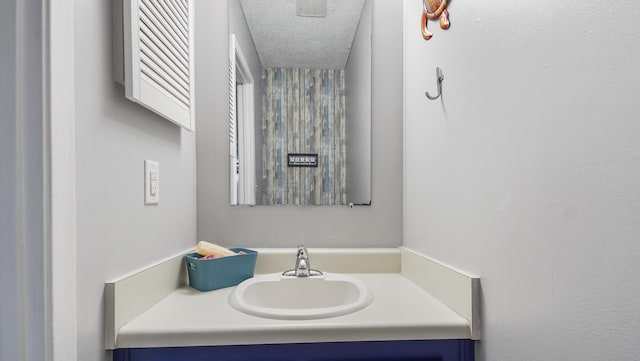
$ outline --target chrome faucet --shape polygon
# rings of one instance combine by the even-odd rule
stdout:
[[[322,272],[311,268],[310,262],[307,249],[303,246],[301,244],[298,248],[296,261],[294,269],[283,272],[283,275],[286,276],[305,277],[322,275]]]

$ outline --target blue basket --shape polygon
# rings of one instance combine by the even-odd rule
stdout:
[[[205,260],[199,260],[202,256],[196,253],[193,253],[185,255],[185,261],[188,272],[190,286],[201,291],[209,291],[227,287],[234,286],[247,279],[253,277],[257,256],[257,252],[253,250],[242,248],[230,248],[231,251],[236,252],[244,251],[246,254],[237,255]]]

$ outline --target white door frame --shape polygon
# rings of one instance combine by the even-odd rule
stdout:
[[[234,34],[230,38],[230,79],[232,102],[230,109],[230,121],[236,125],[230,125],[236,132],[235,140],[237,147],[237,151],[233,149],[232,143],[230,172],[231,192],[231,204],[248,205],[255,205],[256,182],[255,177],[255,101],[254,97],[255,83],[248,64]]]
[[[14,18],[4,23],[3,43],[10,37],[9,55],[0,66],[16,75],[12,80],[0,84],[0,92],[9,94],[13,105],[6,109],[4,124],[14,131],[0,134],[8,152],[3,155],[2,164],[11,164],[3,175],[10,182],[1,182],[0,194],[11,194],[12,202],[3,202],[0,206],[7,227],[1,234],[8,239],[0,244],[0,262],[12,268],[12,272],[3,274],[0,307],[3,314],[12,316],[1,323],[2,333],[12,336],[1,341],[3,345],[0,356],[21,361],[75,361],[77,353],[76,342],[75,173],[74,133],[73,29],[74,23],[73,0],[9,0],[3,4],[3,15]]]
[[[76,250],[76,218],[75,121],[74,50],[74,0],[44,0],[48,5],[48,46],[48,66],[46,71],[48,75],[48,115],[50,127],[50,148],[51,230],[50,275],[52,347],[52,361],[77,361],[77,325]]]

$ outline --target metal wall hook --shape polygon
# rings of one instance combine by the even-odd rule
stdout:
[[[444,78],[442,71],[438,66],[436,69],[437,91],[438,90],[437,96],[431,96],[428,91],[426,92],[425,93],[426,97],[432,100],[436,100],[437,99],[441,96],[442,92],[442,85],[441,85]]]

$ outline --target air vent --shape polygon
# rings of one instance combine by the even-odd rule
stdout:
[[[326,17],[327,7],[327,0],[296,0],[296,12],[297,16],[306,17]]]

